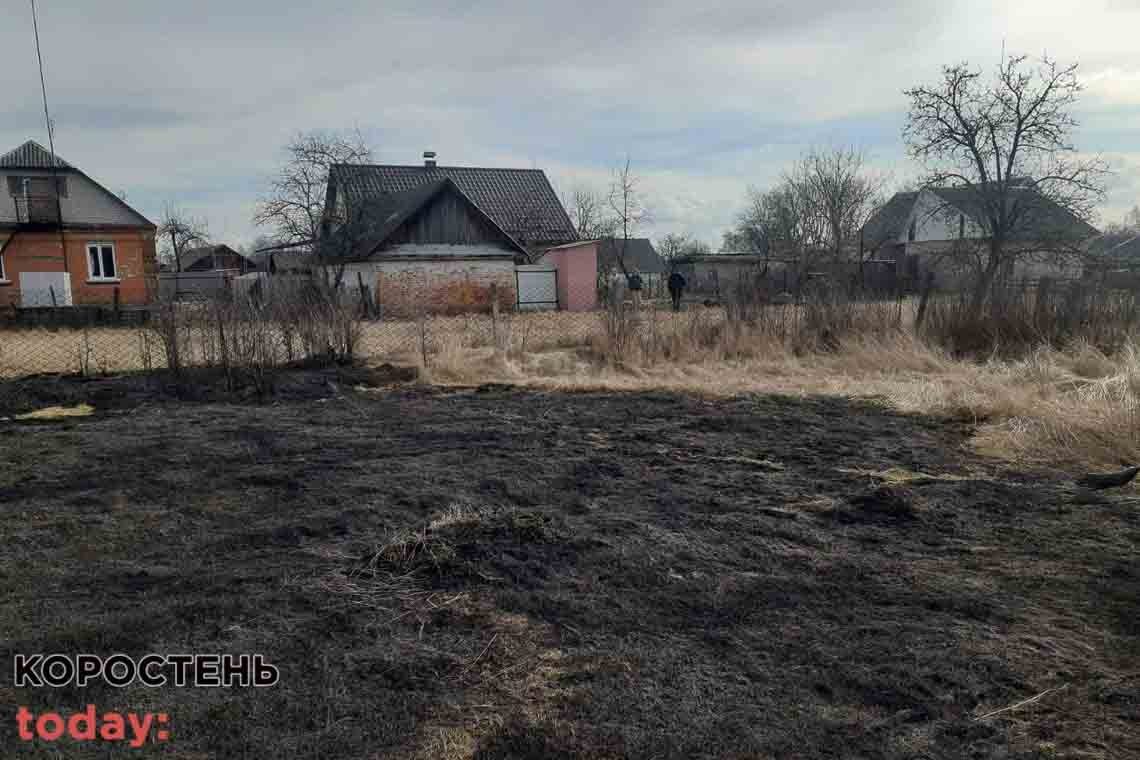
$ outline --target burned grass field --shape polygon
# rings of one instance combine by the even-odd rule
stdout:
[[[1093,497],[1077,492],[1063,473],[1018,471],[970,453],[968,426],[832,398],[752,396],[713,401],[671,394],[545,393],[494,386],[354,391],[327,381],[323,396],[260,404],[138,398],[106,391],[89,418],[0,423],[0,500],[3,504],[0,629],[3,703],[39,710],[160,710],[170,714],[171,740],[142,751],[173,758],[446,758],[1140,757],[1140,503],[1130,493]],[[266,689],[13,689],[9,671],[14,653],[256,652],[281,668],[280,684]],[[19,743],[9,714],[0,735],[6,757],[107,757],[139,750]]]

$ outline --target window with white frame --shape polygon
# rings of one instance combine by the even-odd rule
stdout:
[[[0,282],[3,282],[7,280],[4,263],[4,254],[0,252]]]
[[[90,242],[87,247],[89,275],[89,279],[95,281],[110,281],[119,279],[115,257],[114,244],[105,242]]]

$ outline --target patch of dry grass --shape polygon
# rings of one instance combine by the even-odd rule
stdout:
[[[1112,357],[1083,342],[1063,351],[1042,346],[1023,359],[979,361],[956,359],[900,330],[880,338],[850,338],[833,351],[794,351],[781,340],[754,336],[742,352],[743,338],[733,337],[735,357],[727,356],[722,346],[707,349],[691,343],[671,359],[650,361],[637,357],[619,364],[599,360],[596,352],[587,347],[505,356],[489,348],[473,349],[454,344],[444,345],[427,373],[432,381],[448,384],[505,383],[561,391],[670,391],[720,397],[754,393],[775,393],[795,396],[822,395],[881,400],[898,411],[947,417],[978,424],[975,446],[986,454],[1021,463],[1068,467],[1115,466],[1122,460],[1140,462],[1140,348],[1131,345]]]

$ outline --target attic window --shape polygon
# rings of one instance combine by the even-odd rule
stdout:
[[[29,176],[9,175],[7,179],[8,191],[12,197],[23,197],[25,193],[25,182],[27,187],[27,195],[31,197],[55,197],[52,193],[52,178],[48,176]],[[55,180],[61,198],[68,198],[68,193],[67,177],[57,176]]]
[[[917,220],[912,219],[908,230],[908,242],[913,242],[916,238],[916,230]]]

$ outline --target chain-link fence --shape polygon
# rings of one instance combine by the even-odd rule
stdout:
[[[606,337],[608,312],[600,310],[588,312],[551,311],[484,313],[453,316],[426,316],[420,319],[365,321],[356,322],[353,355],[367,360],[422,363],[442,351],[457,348],[499,347],[511,353],[580,346]],[[0,329],[0,379],[47,373],[75,373],[89,375],[168,368],[169,364],[166,340],[161,325],[155,320],[132,326],[19,327]],[[230,333],[223,336],[206,324],[183,329],[181,365],[204,366],[218,364],[219,342],[248,343],[250,327],[235,323],[222,327]],[[647,328],[654,322],[658,329],[678,329],[689,313],[676,314],[665,303],[643,301],[638,316]],[[274,352],[285,362],[290,358],[289,341],[300,342],[281,328],[270,328],[269,340],[275,344]],[[691,306],[704,312],[706,320],[718,320],[723,309]],[[304,352],[295,347],[292,354],[302,359]]]

